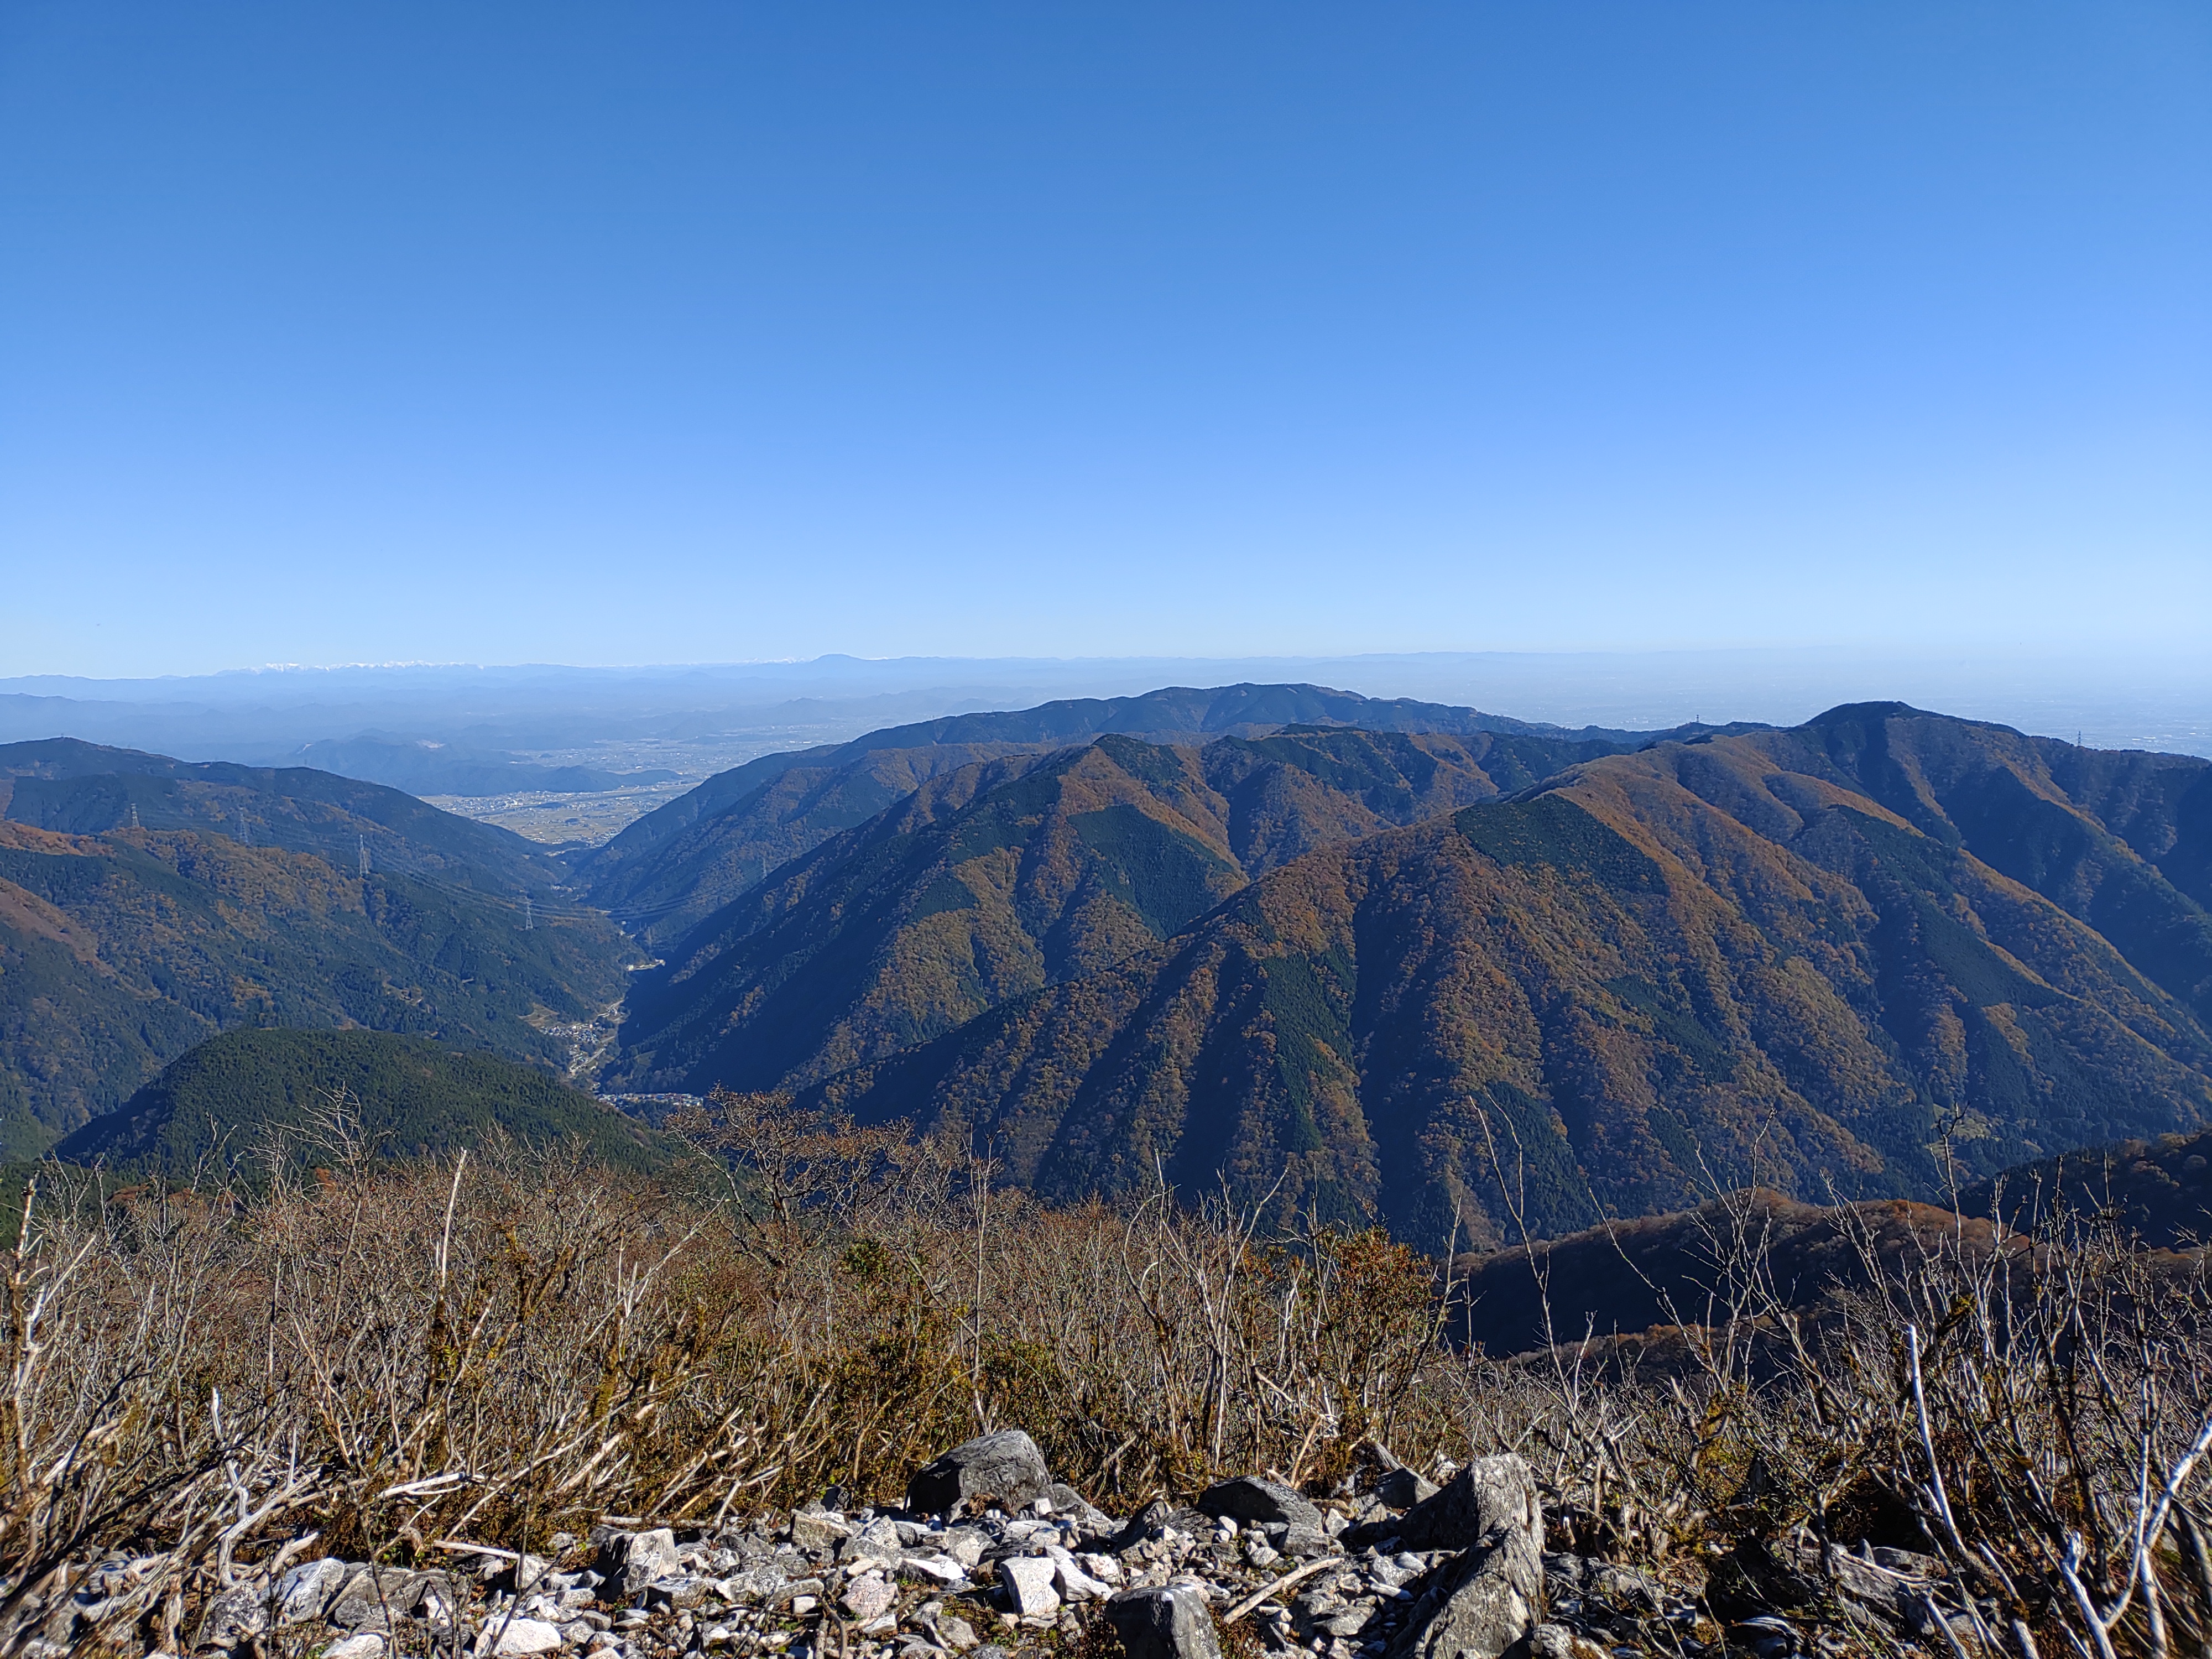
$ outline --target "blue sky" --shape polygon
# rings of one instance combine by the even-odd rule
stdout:
[[[15,4],[0,30],[0,674],[185,672],[268,661],[703,661],[816,654],[1261,653],[1821,644],[2075,649],[2181,658],[2212,639],[2212,13],[2194,4]]]

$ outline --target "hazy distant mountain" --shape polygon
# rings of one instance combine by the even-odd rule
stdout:
[[[0,748],[0,1146],[29,1152],[119,1103],[164,1064],[218,1031],[239,1025],[362,1026],[428,1035],[548,1065],[566,1060],[562,1044],[529,1022],[586,1018],[622,993],[630,945],[603,918],[562,903],[552,888],[561,867],[516,836],[441,812],[395,791],[309,770],[186,765],[163,758],[62,741]],[[370,848],[371,874],[360,875],[359,848]]]
[[[1088,745],[973,763],[927,781],[899,805],[774,872],[767,884],[726,905],[672,948],[666,969],[639,976],[624,1024],[623,1074],[636,1086],[678,1087],[721,1082],[757,1089],[811,1078],[931,1036],[1007,999],[1104,967],[1177,932],[1251,877],[1314,848],[1437,815],[1522,785],[1600,747],[1530,737],[1418,735],[1337,728],[1298,728],[1261,739],[1220,738],[1200,750],[1106,734]]]
[[[427,1039],[366,1030],[255,1030],[230,1032],[200,1044],[168,1065],[117,1110],[82,1127],[54,1147],[55,1157],[134,1172],[188,1179],[206,1163],[218,1169],[243,1164],[250,1175],[264,1152],[282,1140],[296,1163],[325,1162],[331,1156],[327,1121],[340,1099],[364,1148],[374,1157],[404,1158],[443,1155],[483,1145],[494,1133],[542,1146],[578,1142],[595,1158],[623,1169],[666,1169],[680,1154],[674,1144],[544,1072],[492,1055],[462,1052]]]
[[[1315,686],[1245,684],[1206,690],[1170,688],[1129,698],[1064,700],[1024,710],[964,714],[879,731],[842,745],[768,756],[722,774],[633,824],[575,866],[594,902],[611,909],[644,940],[665,947],[723,903],[766,878],[775,868],[888,809],[927,780],[971,764],[1011,755],[1042,753],[1113,732],[1158,743],[1202,744],[1226,736],[1254,736],[1297,725],[1356,727],[1376,732],[1510,735],[1557,745],[1548,766],[1640,744],[1659,735],[1589,728],[1572,732],[1444,705],[1370,698]]]
[[[417,795],[484,796],[520,792],[599,793],[672,781],[679,775],[665,768],[620,772],[576,765],[552,766],[520,760],[495,752],[476,751],[426,740],[409,741],[365,736],[344,740],[326,740],[305,745],[289,759],[290,763],[389,786]]]
[[[1519,1185],[1538,1233],[1694,1202],[1711,1183],[1762,1180],[1806,1196],[1942,1194],[1943,1146],[1971,1177],[2068,1147],[2195,1128],[2212,1110],[2212,1044],[2203,1012],[2209,925],[2198,888],[2208,851],[2207,763],[2179,757],[2087,752],[1994,727],[1881,705],[1841,708],[1800,728],[1672,743],[1589,761],[1511,799],[1308,854],[1253,883],[1168,942],[1143,946],[1114,967],[1010,1001],[930,1042],[828,1079],[809,1096],[876,1118],[951,1119],[1004,1148],[1015,1176],[1050,1196],[1128,1190],[1150,1181],[1156,1164],[1194,1188],[1224,1171],[1239,1189],[1348,1219],[1375,1214],[1431,1245],[1462,1218],[1492,1238],[1504,1216],[1492,1150]]]

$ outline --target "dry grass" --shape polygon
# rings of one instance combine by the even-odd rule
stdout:
[[[842,1488],[856,1500],[896,1498],[915,1465],[951,1443],[1000,1425],[1028,1428],[1063,1474],[1109,1509],[1191,1491],[1216,1473],[1270,1469],[1309,1487],[1336,1481],[1370,1437],[1415,1464],[1511,1447],[1535,1460],[1565,1536],[1632,1559],[1720,1563],[1714,1583],[1787,1604],[1790,1540],[1893,1542],[1940,1553],[1975,1621],[1959,1639],[2017,1656],[2166,1651],[2205,1641],[2212,1567],[2201,1553],[2203,1470],[2187,1456],[2212,1408],[2203,1285],[2101,1235],[2057,1229],[1995,1252],[1936,1249],[1815,1326],[1765,1281],[1754,1231],[1715,1229],[1709,1307],[1645,1380],[1576,1349],[1501,1365],[1441,1340],[1447,1297],[1431,1261],[1372,1234],[1260,1237],[1252,1214],[1223,1203],[1041,1211],[963,1151],[793,1118],[774,1101],[726,1099],[684,1127],[730,1169],[727,1191],[676,1190],[514,1146],[443,1167],[382,1167],[342,1141],[311,1182],[212,1193],[123,1192],[49,1173],[12,1259],[0,1418],[0,1647],[17,1645],[83,1566],[105,1556],[156,1557],[103,1610],[116,1643],[167,1644],[212,1594],[284,1547],[388,1559],[429,1559],[447,1538],[528,1549],[611,1514],[705,1527]]]

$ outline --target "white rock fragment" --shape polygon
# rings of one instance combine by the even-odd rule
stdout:
[[[1058,1613],[1062,1600],[1055,1587],[1056,1564],[1046,1557],[1016,1557],[1000,1561],[1000,1572],[1009,1604],[1018,1617],[1049,1619]]]
[[[488,1623],[477,1643],[475,1652],[487,1659],[491,1656],[525,1656],[557,1651],[564,1644],[559,1627],[544,1620],[517,1617],[512,1620],[498,1620]]]

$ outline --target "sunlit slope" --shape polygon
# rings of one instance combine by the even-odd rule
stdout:
[[[729,904],[670,949],[666,968],[640,978],[629,1006],[620,1073],[632,1085],[767,1087],[812,1079],[937,1035],[1006,1000],[1099,969],[1177,932],[1256,874],[1309,851],[1492,797],[1589,749],[1546,739],[1380,733],[1331,727],[1215,742],[1201,750],[1107,735],[1087,747],[971,764],[929,781],[896,807],[774,872],[767,885]]]
[[[1193,928],[1105,970],[1010,1003],[926,1045],[826,1080],[816,1096],[861,1115],[957,1121],[1006,1152],[1015,1175],[1054,1197],[1141,1187],[1160,1169],[1191,1188],[1224,1175],[1237,1190],[1349,1218],[1380,1214],[1412,1237],[1497,1237],[1516,1202],[1538,1233],[1564,1232],[1601,1213],[1661,1211],[1754,1177],[1801,1194],[1940,1195],[1948,1157],[1968,1179],[2057,1149],[2195,1127],[2212,1108],[2212,1042],[2195,1007],[2188,945],[2203,911],[2076,796],[2031,786],[2018,733],[1907,711],[1843,709],[1794,732],[1717,738],[1590,761],[1519,797],[1310,854],[1263,877]],[[2095,928],[2095,893],[2118,884],[2154,896],[2167,954],[2124,949]],[[2094,860],[2023,860],[2057,808]],[[2185,803],[2203,764],[2145,756],[2134,772]],[[2174,811],[2169,868],[2203,858],[2185,811]],[[2089,766],[2106,802],[2144,793],[2112,782],[2132,761]],[[1966,800],[2002,802],[2016,781],[2027,798],[1957,825]],[[1928,781],[1925,798],[1868,760],[1877,746],[1911,780]],[[1996,863],[2009,860],[2082,912],[2067,909]]]
[[[718,776],[641,819],[576,864],[592,896],[657,949],[674,942],[715,909],[835,835],[860,825],[931,779],[983,762],[1048,753],[1107,734],[1188,746],[1309,727],[1459,737],[1480,744],[1505,738],[1517,751],[1505,770],[1523,782],[1573,760],[1632,747],[1655,735],[1588,727],[1572,732],[1447,705],[1376,699],[1310,685],[1248,684],[1206,689],[1170,688],[1128,698],[1059,700],[1029,709],[963,714],[876,732],[842,745],[763,757]]]

